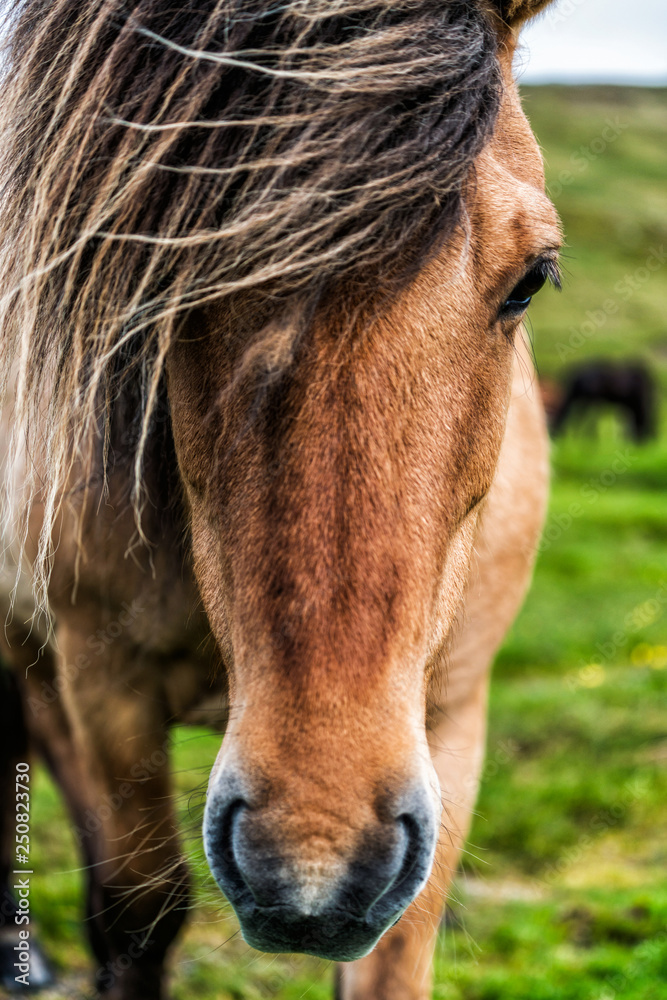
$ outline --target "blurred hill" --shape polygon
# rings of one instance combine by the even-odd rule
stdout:
[[[566,239],[564,254],[564,290],[562,296],[546,293],[538,297],[530,308],[540,373],[553,374],[565,365],[598,355],[644,355],[667,371],[667,88],[654,89],[593,86],[585,87],[545,86],[522,88],[524,107],[544,152],[548,190],[562,217]]]

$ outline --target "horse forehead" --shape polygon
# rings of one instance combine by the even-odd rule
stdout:
[[[517,171],[514,162],[509,162],[492,145],[479,159],[477,172],[478,184],[474,216],[477,229],[476,237],[482,248],[487,247],[497,260],[500,253],[505,263],[512,263],[515,254],[536,255],[548,248],[558,249],[561,241],[561,228],[556,210],[544,190],[542,180],[538,181],[526,171]],[[535,155],[540,156],[535,145]]]
[[[536,176],[532,170],[517,170],[514,160],[506,157],[502,148],[492,144],[480,155],[476,164],[475,184],[472,196],[467,202],[469,249],[462,257],[462,272],[467,282],[471,323],[489,321],[489,306],[503,290],[508,291],[534,261],[548,250],[557,252],[562,242],[561,228],[555,208],[545,193],[540,174]],[[535,142],[533,154],[541,158]]]
[[[467,206],[471,219],[473,243],[478,243],[473,257],[484,270],[492,270],[518,262],[519,257],[539,253],[548,247],[558,248],[561,241],[560,225],[556,211],[545,193],[544,165],[539,146],[522,106],[513,72],[516,40],[507,35],[499,48],[498,55],[503,83],[503,94],[493,134],[490,141],[478,156],[475,165],[472,195]],[[475,277],[479,286],[480,274]]]

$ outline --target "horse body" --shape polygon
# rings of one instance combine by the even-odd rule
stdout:
[[[542,164],[511,79],[513,35],[499,19],[503,97],[493,136],[475,159],[475,183],[466,190],[464,221],[396,294],[376,304],[328,295],[310,306],[300,292],[258,309],[252,296],[190,310],[165,349],[157,415],[143,439],[141,534],[133,497],[132,399],[114,403],[105,433],[94,432],[69,465],[55,519],[51,519],[48,491],[31,495],[26,555],[40,565],[45,523],[55,546],[47,593],[55,627],[46,641],[14,615],[3,648],[23,684],[28,727],[64,790],[89,869],[88,910],[91,945],[102,970],[127,952],[130,933],[147,933],[130,967],[98,983],[110,1000],[161,998],[164,956],[185,915],[188,876],[179,852],[165,748],[171,722],[208,717],[226,732],[209,784],[203,837],[211,871],[237,911],[246,940],[264,950],[304,951],[343,962],[338,989],[344,999],[427,997],[432,952],[442,906],[468,826],[483,755],[488,667],[527,587],[544,508],[547,476],[544,422],[519,325],[526,299],[545,279],[559,243],[558,223],[543,190]],[[516,25],[542,4],[513,3],[499,12]]]

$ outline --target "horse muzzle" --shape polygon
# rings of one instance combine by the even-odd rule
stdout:
[[[240,791],[238,782],[225,780],[210,791],[204,818],[204,845],[211,871],[238,916],[244,938],[253,947],[264,952],[300,952],[335,961],[351,961],[368,953],[386,930],[394,924],[425,885],[431,870],[437,837],[437,820],[427,788],[414,787],[387,806],[387,795],[379,818],[356,832],[353,838],[341,835],[342,847],[328,824],[320,836],[312,832],[303,843],[295,843],[268,808],[254,808]]]

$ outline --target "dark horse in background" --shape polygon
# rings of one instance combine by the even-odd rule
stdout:
[[[207,716],[226,733],[209,781],[203,836],[209,868],[236,911],[245,941],[264,951],[306,952],[338,962],[337,991],[342,1000],[426,1000],[440,916],[470,820],[483,758],[489,666],[528,586],[545,505],[547,434],[521,325],[532,296],[558,276],[559,223],[545,191],[541,156],[519,101],[511,66],[519,28],[546,0],[40,0],[21,0],[8,14],[0,130],[0,357],[3,372],[2,447],[5,474],[2,654],[18,686],[30,744],[47,762],[67,801],[88,877],[86,927],[97,966],[96,989],[109,1000],[162,1000],[165,956],[188,912],[188,882],[171,795],[168,752],[169,725]],[[16,866],[14,767],[25,764],[17,697],[2,702],[4,740],[4,946],[20,944],[11,872]]]
[[[570,370],[564,377],[561,398],[554,407],[550,421],[550,429],[554,435],[562,432],[566,424],[571,423],[573,419],[605,407],[620,411],[634,440],[640,442],[648,440],[657,434],[657,389],[654,378],[649,368],[642,361],[624,360],[596,359],[585,362]]]

